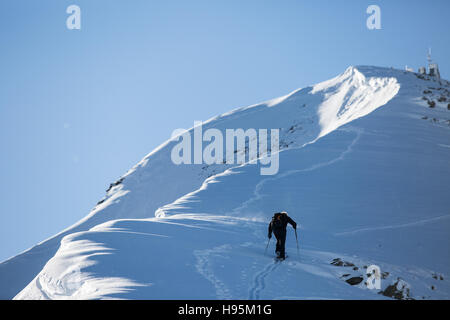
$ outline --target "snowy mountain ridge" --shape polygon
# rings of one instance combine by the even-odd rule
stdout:
[[[33,299],[96,299],[109,298],[172,299],[218,299],[391,298],[408,299],[449,298],[449,251],[435,252],[449,241],[450,217],[446,192],[450,175],[448,161],[450,154],[449,132],[450,114],[448,110],[449,83],[417,78],[416,74],[392,69],[353,66],[335,78],[264,103],[238,109],[203,123],[203,128],[215,128],[223,131],[229,128],[280,128],[280,172],[273,176],[260,176],[259,165],[174,165],[170,160],[170,152],[177,140],[171,139],[152,152],[109,188],[106,197],[80,222],[25,252],[0,264],[0,298]],[[274,264],[270,255],[264,255],[267,224],[273,212],[285,210],[300,224],[300,256],[297,256],[292,234],[288,235],[287,249],[291,257],[282,264]],[[365,284],[367,267],[374,264],[381,267],[382,289],[370,291]],[[247,153],[246,148],[235,153]]]

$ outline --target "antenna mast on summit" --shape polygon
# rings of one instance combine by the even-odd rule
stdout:
[[[431,56],[431,47],[430,49],[429,47],[427,56],[429,73],[430,76],[435,77],[440,83],[440,74],[438,64],[433,62]]]
[[[431,48],[428,49],[427,58],[428,64],[431,64],[432,63],[431,54]]]

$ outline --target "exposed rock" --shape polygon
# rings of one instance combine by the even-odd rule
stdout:
[[[356,285],[362,282],[363,281],[363,277],[359,276],[357,277],[353,277],[346,280],[347,283],[351,285]]]
[[[122,183],[124,179],[124,177],[121,178],[113,183],[111,183],[109,187],[106,191],[107,192],[108,192],[114,187]]]
[[[385,290],[379,292],[379,294],[399,300],[413,300],[413,299],[410,295],[410,291],[409,284],[407,283],[403,280],[399,278],[397,278],[397,280],[394,284],[390,285],[384,289]]]
[[[355,265],[353,263],[341,260],[340,258],[336,258],[329,264],[331,264],[335,266],[354,267]]]

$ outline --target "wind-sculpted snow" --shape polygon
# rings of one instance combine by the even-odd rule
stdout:
[[[367,78],[357,69],[351,67],[342,75],[334,79],[324,82],[313,87],[312,94],[321,93],[324,97],[323,101],[319,106],[318,111],[321,130],[319,137],[323,136],[333,131],[339,127],[356,119],[364,116],[372,112],[389,101],[397,94],[400,87],[395,77],[384,77],[386,78],[374,77]]]
[[[450,228],[448,190],[450,148],[442,147],[448,145],[450,127],[444,122],[450,115],[442,103],[431,109],[421,95],[428,89],[443,93],[448,84],[418,79],[415,74],[389,69],[370,67],[351,67],[338,77],[274,100],[233,111],[205,122],[203,129],[280,128],[280,172],[273,176],[260,176],[260,164],[228,165],[174,165],[170,160],[171,147],[177,142],[170,140],[148,155],[110,188],[106,196],[85,219],[58,235],[0,265],[0,297],[23,299],[102,299],[106,298],[149,299],[309,299],[449,298],[450,286],[448,281],[450,254],[443,244],[449,243]],[[289,229],[287,243],[288,260],[278,264],[273,261],[273,240],[265,256],[267,224],[274,211],[286,210],[299,224],[300,255],[297,255],[294,233]],[[379,266],[383,275],[381,290],[369,290],[364,283],[369,276],[364,272],[370,264]],[[341,266],[334,261],[346,261]]]

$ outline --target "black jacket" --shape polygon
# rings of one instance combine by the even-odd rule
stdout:
[[[286,213],[276,213],[269,224],[268,231],[268,237],[270,238],[272,234],[272,230],[276,237],[278,237],[286,233],[287,224],[290,223],[295,230],[297,225],[294,220],[289,217]],[[277,217],[280,216],[280,222],[282,223],[276,223]]]

